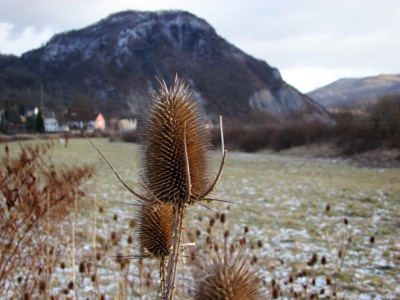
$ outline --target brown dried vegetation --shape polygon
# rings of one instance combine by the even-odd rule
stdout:
[[[58,225],[69,213],[76,199],[84,195],[79,186],[83,179],[91,175],[93,171],[92,166],[71,167],[65,166],[57,170],[53,166],[48,154],[53,146],[53,142],[49,141],[45,143],[33,145],[21,145],[20,153],[10,153],[9,148],[5,146],[5,155],[1,158],[0,179],[0,227],[1,236],[0,277],[0,290],[10,289],[15,285],[21,286],[26,295],[31,295],[37,286],[40,293],[46,293],[48,287],[47,280],[52,272],[54,257],[54,245],[50,245],[48,240],[49,236],[60,236]]]

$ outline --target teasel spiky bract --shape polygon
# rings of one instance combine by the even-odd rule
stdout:
[[[138,223],[137,226],[137,239],[139,243],[141,257],[150,257],[161,258],[169,255],[171,246],[172,230],[172,203],[156,203],[151,205],[142,205],[139,209],[137,216]]]
[[[190,184],[190,196],[186,202],[193,203],[206,193],[210,183],[210,136],[206,129],[201,107],[195,100],[187,85],[181,80],[176,77],[173,85],[169,89],[164,81],[160,81],[160,90],[150,92],[151,97],[147,105],[148,113],[143,125],[142,144],[142,175],[145,185],[153,195],[163,202],[172,202],[183,201],[187,198],[188,186],[188,179]]]
[[[225,253],[215,252],[208,253],[209,255],[200,260],[193,272],[193,281],[194,285],[192,290],[193,300],[199,300],[209,299],[218,300],[255,300],[264,299],[265,295],[263,288],[262,278],[259,276],[257,271],[251,263],[252,259],[243,249],[232,253],[225,251]]]

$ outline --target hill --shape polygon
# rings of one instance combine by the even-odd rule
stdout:
[[[341,79],[323,87],[317,89],[307,94],[312,99],[327,108],[355,107],[369,103],[374,102],[381,97],[387,95],[400,94],[400,74],[396,75],[383,75],[361,78],[351,78]]]
[[[299,118],[329,122],[329,117],[324,108],[283,81],[278,70],[270,66],[264,61],[251,57],[222,38],[215,31],[206,21],[184,11],[141,12],[135,11],[125,11],[110,16],[85,28],[57,34],[43,47],[24,53],[21,57],[9,56],[0,56],[0,96],[17,103],[38,104],[42,85],[45,92],[44,103],[47,108],[60,112],[73,109],[88,113],[94,110],[102,110],[107,117],[118,116],[137,116],[142,113],[149,89],[157,85],[156,76],[170,84],[177,73],[188,82],[210,119],[214,119],[219,115],[234,118],[249,119],[256,110],[278,118]]]

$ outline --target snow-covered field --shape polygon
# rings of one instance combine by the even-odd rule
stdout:
[[[288,299],[293,292],[309,297],[315,292],[322,299],[337,291],[337,298],[360,299],[400,299],[400,169],[376,169],[351,166],[338,159],[315,159],[285,156],[278,154],[264,153],[248,154],[235,152],[229,153],[222,178],[214,194],[215,198],[231,201],[236,204],[217,202],[206,204],[212,211],[200,206],[189,207],[185,218],[186,240],[197,244],[186,252],[185,264],[180,265],[178,299],[187,299],[191,283],[191,256],[197,257],[210,247],[221,249],[224,244],[223,234],[226,229],[230,231],[228,244],[244,244],[250,255],[257,258],[253,266],[263,276],[267,299],[271,294],[273,280],[279,287],[282,297]],[[58,243],[59,256],[54,258],[55,266],[51,282],[51,294],[76,295],[77,299],[96,299],[103,293],[107,299],[138,299],[141,293],[143,299],[154,299],[158,288],[158,261],[143,261],[141,280],[139,275],[140,265],[139,260],[116,260],[116,256],[136,255],[134,223],[135,207],[112,202],[135,203],[135,199],[115,177],[109,168],[87,141],[71,139],[67,148],[58,145],[53,154],[54,162],[62,161],[69,164],[89,162],[97,164],[97,173],[85,183],[86,196],[78,201],[78,212],[70,217],[62,227],[65,232],[65,240]],[[95,143],[128,185],[138,189],[138,146],[134,144],[110,143],[104,139],[94,139]],[[71,251],[72,223],[75,227],[75,251]],[[220,152],[215,152],[215,167],[219,165]],[[222,213],[226,214],[226,223],[221,223],[218,219]],[[68,289],[68,284],[75,277],[74,289]],[[79,270],[79,263],[85,264],[85,270]],[[73,257],[75,262],[75,268],[70,267]],[[316,261],[310,262],[314,253]],[[210,219],[215,223],[210,227]],[[66,267],[61,268],[62,261]]]

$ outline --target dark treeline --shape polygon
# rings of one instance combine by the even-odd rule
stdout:
[[[335,126],[318,123],[288,122],[279,125],[273,124],[250,125],[244,126],[238,123],[231,123],[224,126],[224,140],[226,148],[249,152],[255,152],[264,149],[271,149],[277,151],[288,149],[294,147],[306,145],[329,143],[337,147],[339,153],[347,155],[358,154],[381,147],[391,149],[395,148],[400,150],[400,95],[384,96],[374,104],[365,107],[361,110],[339,109],[331,114],[336,122]],[[212,143],[215,147],[219,147],[221,142],[220,139],[219,128],[212,130]]]

